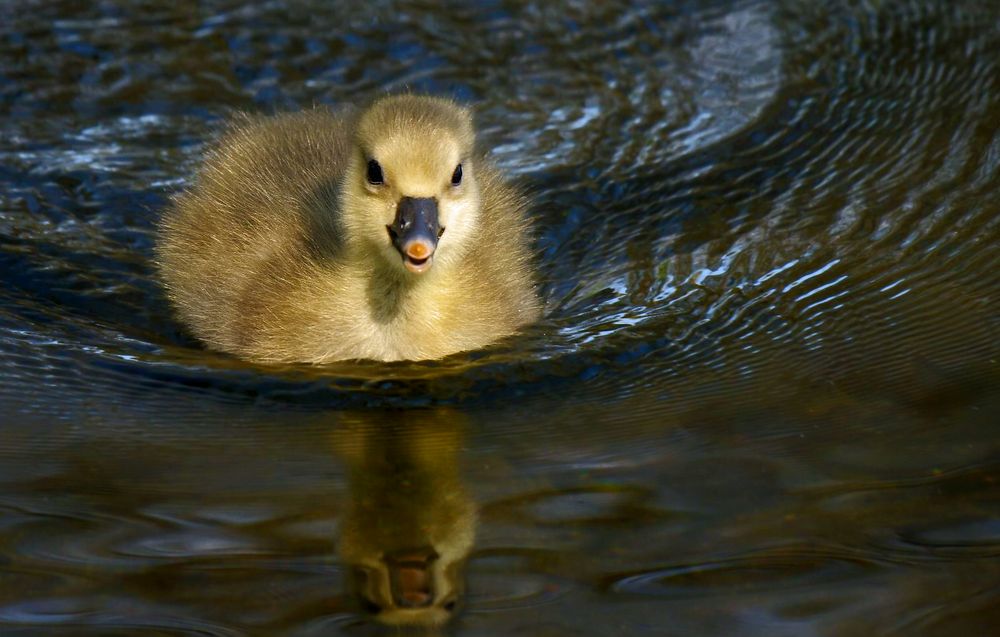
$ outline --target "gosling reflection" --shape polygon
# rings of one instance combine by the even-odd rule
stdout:
[[[446,622],[456,611],[464,590],[464,564],[473,545],[476,521],[475,507],[460,479],[457,462],[464,424],[460,415],[450,410],[421,410],[360,414],[338,428],[334,436],[336,452],[345,460],[349,471],[349,501],[343,516],[339,545],[340,558],[351,567],[352,586],[364,610],[385,624],[437,626]]]

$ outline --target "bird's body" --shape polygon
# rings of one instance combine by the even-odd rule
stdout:
[[[194,186],[180,197],[162,220],[157,251],[162,278],[183,322],[210,347],[262,362],[429,359],[486,346],[538,317],[539,305],[534,291],[524,199],[489,165],[473,155],[473,135],[468,111],[446,100],[408,95],[383,98],[360,114],[336,114],[323,109],[238,122],[209,155]]]

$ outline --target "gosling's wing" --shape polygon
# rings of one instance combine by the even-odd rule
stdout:
[[[514,328],[538,319],[540,305],[536,292],[535,257],[533,253],[534,235],[528,211],[529,201],[521,191],[503,180],[502,175],[487,162],[483,161],[476,165],[483,201],[482,228],[471,254],[475,264],[468,270],[476,275],[470,284],[500,323]]]
[[[321,108],[309,111],[266,118],[239,117],[209,152],[206,161],[190,189],[179,196],[161,220],[157,254],[162,277],[182,317],[199,337],[217,348],[238,352],[253,335],[240,323],[247,322],[248,302],[268,295],[339,251],[336,220],[338,187],[351,144],[350,118]]]

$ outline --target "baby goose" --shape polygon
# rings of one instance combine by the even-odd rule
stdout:
[[[525,201],[489,164],[474,155],[474,134],[470,112],[447,99],[410,95],[382,97],[357,116],[337,114],[322,109],[238,122],[207,158],[195,185],[176,200],[161,222],[157,247],[158,265],[169,296],[187,327],[210,347],[260,362],[323,362],[347,359],[401,360],[432,359],[489,345],[539,317],[540,306],[534,290]]]

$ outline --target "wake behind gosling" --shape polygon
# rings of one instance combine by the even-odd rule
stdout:
[[[349,359],[400,360],[434,359],[487,346],[539,317],[525,198],[503,180],[498,171],[476,154],[471,112],[449,100],[426,96],[400,95],[381,98],[360,113],[337,113],[324,109],[237,121],[208,155],[193,185],[164,213],[158,232],[157,259],[162,281],[181,321],[208,347],[259,362],[326,362]]]

